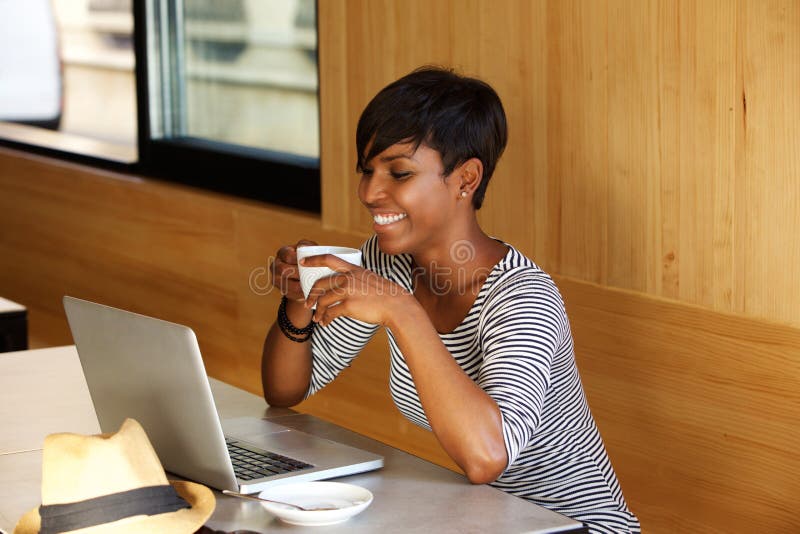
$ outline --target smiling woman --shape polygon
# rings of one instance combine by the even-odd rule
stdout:
[[[636,517],[629,511],[583,393],[575,361],[569,323],[558,289],[547,274],[512,246],[484,234],[476,217],[496,164],[506,144],[506,119],[499,97],[487,83],[440,68],[422,68],[385,87],[363,111],[356,133],[360,179],[358,197],[373,217],[375,235],[362,246],[363,267],[351,265],[331,255],[304,257],[303,267],[328,267],[337,273],[316,283],[305,299],[298,283],[296,245],[280,248],[273,266],[273,284],[285,294],[278,321],[271,329],[263,345],[262,376],[265,398],[273,406],[292,406],[327,385],[353,360],[381,325],[386,328],[390,343],[390,390],[397,407],[410,421],[433,431],[442,446],[473,483],[486,483],[584,522],[591,532],[624,533],[641,531]],[[308,328],[313,334],[299,341],[291,332]]]

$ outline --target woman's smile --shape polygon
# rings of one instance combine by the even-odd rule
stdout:
[[[379,227],[383,227],[397,222],[407,217],[407,213],[398,213],[396,214],[375,214],[373,218],[375,225]]]

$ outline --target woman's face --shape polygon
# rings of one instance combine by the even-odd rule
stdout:
[[[380,249],[386,254],[419,253],[447,243],[447,230],[452,226],[458,195],[458,182],[451,177],[447,180],[442,176],[443,166],[439,152],[422,144],[415,151],[413,144],[394,144],[365,164],[358,189],[359,198],[373,216],[373,229],[377,235]]]

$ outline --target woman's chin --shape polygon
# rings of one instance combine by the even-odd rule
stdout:
[[[395,255],[405,253],[405,250],[401,247],[399,242],[395,239],[388,238],[385,236],[378,234],[377,237],[377,241],[378,247],[382,253],[389,255]]]

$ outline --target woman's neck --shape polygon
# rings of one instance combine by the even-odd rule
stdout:
[[[460,295],[479,289],[486,277],[507,252],[507,246],[487,236],[476,223],[468,232],[461,232],[459,236],[443,240],[438,246],[412,254],[413,262],[412,283],[415,289],[421,286],[438,296],[443,296],[453,291]]]

